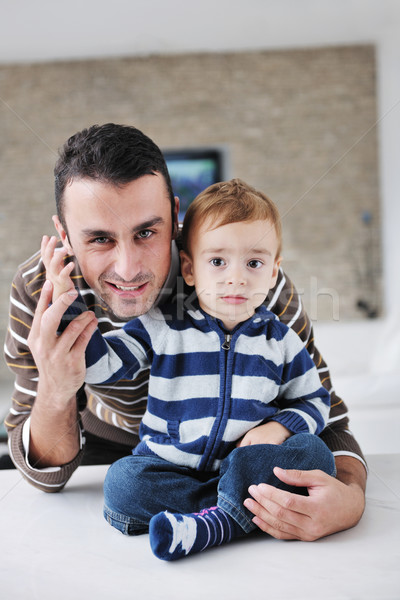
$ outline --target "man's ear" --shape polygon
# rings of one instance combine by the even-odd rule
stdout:
[[[73,255],[74,253],[69,241],[68,236],[58,216],[57,215],[53,215],[52,219],[56,230],[59,235],[60,238],[64,247],[67,251],[69,254]]]
[[[174,199],[175,201],[174,214],[174,218],[172,235],[172,239],[176,239],[179,229],[179,223],[178,219],[179,213],[179,199],[176,195]]]
[[[181,273],[185,281],[188,286],[194,286],[193,267],[192,261],[189,255],[185,251],[180,251],[181,269]]]

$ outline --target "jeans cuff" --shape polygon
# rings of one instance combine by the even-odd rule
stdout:
[[[250,518],[244,513],[245,509],[241,510],[239,509],[227,499],[220,494],[219,493],[218,500],[218,507],[222,509],[233,519],[238,523],[245,533],[249,533],[257,528]]]
[[[112,511],[108,507],[104,505],[103,509],[103,513],[104,517],[109,524],[121,532],[125,535],[138,535],[143,534],[148,532],[148,523],[142,522],[138,520],[116,512]]]

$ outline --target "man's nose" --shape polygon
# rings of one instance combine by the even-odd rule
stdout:
[[[137,274],[141,272],[141,259],[140,250],[132,248],[132,246],[125,245],[120,247],[116,251],[114,266],[114,269],[117,275],[123,280],[127,282],[133,281],[137,275]]]

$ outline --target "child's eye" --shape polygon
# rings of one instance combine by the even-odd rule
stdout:
[[[224,266],[226,264],[224,260],[221,258],[214,258],[210,260],[210,264],[211,264],[216,267]]]
[[[256,269],[260,268],[263,264],[262,261],[255,259],[252,260],[248,262],[248,266],[252,269]]]

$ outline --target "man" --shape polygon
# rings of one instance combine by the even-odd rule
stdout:
[[[75,267],[71,275],[89,310],[76,319],[60,334],[58,328],[68,300],[63,295],[50,307],[52,291],[38,253],[20,267],[12,285],[10,326],[6,341],[6,360],[16,377],[12,408],[6,420],[11,458],[26,479],[44,491],[60,491],[79,465],[111,462],[129,453],[138,440],[137,431],[146,404],[148,372],[143,370],[134,381],[121,381],[111,386],[84,385],[86,345],[95,327],[94,312],[102,332],[121,327],[124,322],[148,311],[150,307],[185,291],[179,272],[177,228],[178,199],[174,198],[167,169],[160,150],[149,138],[135,128],[108,124],[79,132],[65,144],[55,169],[57,215],[53,220],[62,243]],[[299,334],[317,366],[323,385],[331,392],[332,404],[329,425],[320,436],[335,454],[337,479],[318,471],[275,471],[279,478],[289,484],[308,487],[309,497],[295,495],[263,485],[251,487],[251,498],[246,500],[246,506],[255,516],[255,523],[264,531],[278,538],[311,540],[356,525],[364,509],[365,468],[358,444],[347,430],[347,408],[332,390],[328,370],[313,342],[312,328],[290,279],[281,271],[277,283],[266,299],[268,307]]]

